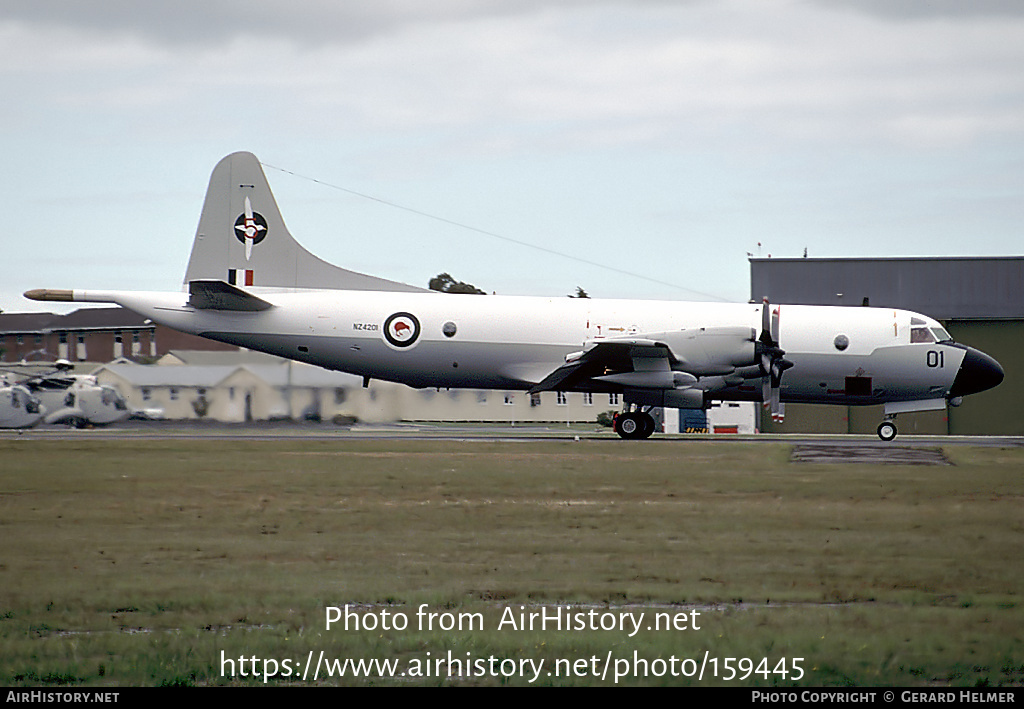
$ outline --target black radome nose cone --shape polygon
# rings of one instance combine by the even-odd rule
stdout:
[[[949,394],[949,398],[985,391],[998,385],[1004,379],[1004,371],[999,363],[995,359],[984,353],[971,347],[967,347],[965,356],[959,370]]]

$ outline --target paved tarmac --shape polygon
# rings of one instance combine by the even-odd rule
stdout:
[[[165,440],[170,439],[253,440],[445,440],[460,441],[615,440],[626,446],[678,445],[693,441],[724,443],[781,443],[794,445],[794,462],[868,462],[884,452],[886,462],[912,463],[928,459],[928,454],[909,454],[904,451],[949,446],[1024,447],[1024,436],[972,436],[900,435],[895,441],[885,442],[872,435],[836,434],[656,434],[646,441],[621,441],[610,429],[588,424],[533,424],[411,423],[341,426],[325,423],[261,422],[246,424],[228,424],[209,422],[152,422],[130,421],[103,428],[80,430],[63,426],[40,426],[30,430],[0,430],[0,439],[49,440]]]

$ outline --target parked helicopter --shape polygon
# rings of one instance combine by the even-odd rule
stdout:
[[[12,385],[11,404],[13,409],[14,393],[18,393],[18,399],[28,396],[34,403],[28,402],[25,406],[34,406],[46,424],[67,424],[82,428],[106,425],[127,419],[130,412],[124,399],[113,387],[99,384],[95,376],[71,373],[73,365],[65,359],[52,364],[28,364],[9,371],[6,377],[20,376],[25,377]],[[24,427],[39,422],[7,424],[0,410],[0,427]],[[24,370],[29,367],[46,367],[47,371],[26,375]],[[28,408],[20,418],[12,415],[14,420],[28,420]],[[4,400],[0,397],[0,408]]]
[[[44,416],[46,409],[41,403],[38,397],[34,396],[24,385],[10,382],[7,375],[0,375],[0,428],[29,428],[38,424]]]

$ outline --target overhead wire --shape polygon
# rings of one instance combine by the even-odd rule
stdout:
[[[623,275],[643,280],[723,302],[728,300],[717,295],[704,292],[592,260],[493,232],[371,195],[311,177],[283,168],[266,163],[261,163],[264,167],[329,188],[397,209],[442,223],[496,239]]]

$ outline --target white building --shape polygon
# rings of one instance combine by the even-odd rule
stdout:
[[[159,412],[164,419],[207,419],[225,422],[269,420],[355,420],[366,422],[423,421],[460,422],[551,423],[595,423],[599,414],[617,412],[622,408],[619,394],[545,392],[538,394],[516,391],[414,389],[400,384],[373,380],[364,388],[360,377],[255,352],[171,351],[152,366],[121,361],[102,366],[94,372],[99,382],[115,386],[133,409]],[[753,430],[753,405],[745,404],[735,410],[730,406],[709,410],[709,432],[749,432]],[[680,431],[678,413],[666,413],[666,432]],[[750,416],[740,413],[748,408]]]

